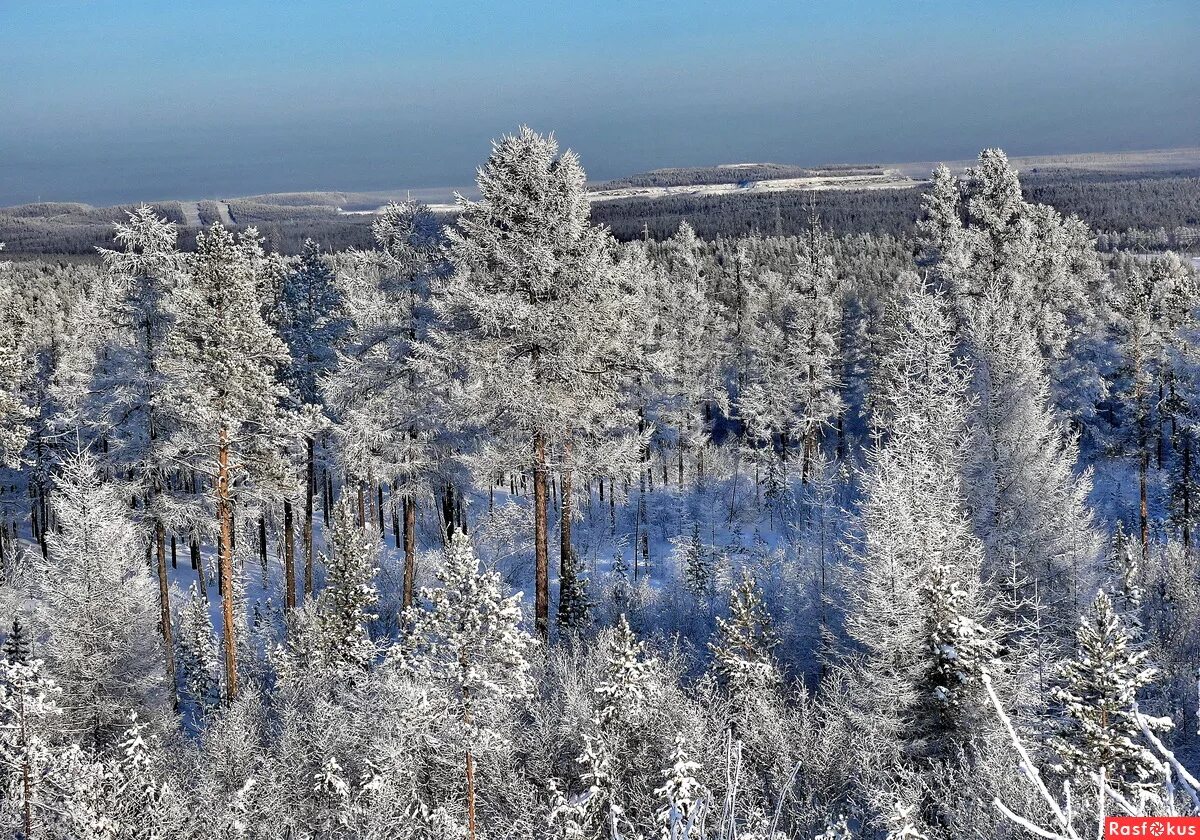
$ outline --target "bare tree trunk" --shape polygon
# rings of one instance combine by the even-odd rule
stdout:
[[[533,434],[534,463],[533,468],[535,532],[535,622],[537,631],[544,640],[548,639],[549,631],[548,608],[548,553],[547,530],[547,472],[545,435],[540,431]]]
[[[1182,538],[1185,551],[1190,548],[1191,528],[1191,493],[1190,489],[1191,477],[1191,450],[1190,433],[1185,433],[1182,463],[1183,482],[1182,491],[1182,504],[1183,508],[1182,515],[1183,520],[1182,527]]]
[[[265,519],[265,513],[260,513],[258,521],[258,546],[260,563],[265,573],[268,560],[266,524]]]
[[[160,606],[160,631],[163,637],[166,671],[173,705],[177,705],[175,664],[174,657],[168,580],[165,553],[165,533],[162,521],[155,516],[155,550],[157,562],[158,583]]]
[[[447,484],[444,491],[442,501],[442,513],[446,545],[449,545],[449,541],[453,536],[455,528],[455,513],[456,509],[454,497],[454,490],[453,485]]]
[[[559,609],[559,621],[563,621],[566,589],[565,583],[575,575],[572,540],[573,490],[573,468],[571,464],[571,447],[569,443],[564,443],[561,480],[560,534]]]
[[[468,821],[468,840],[474,840],[476,833],[475,796],[474,771],[474,763],[472,750],[469,746],[466,751],[466,790]]]
[[[385,536],[384,513],[384,496],[382,483],[376,484],[376,513],[378,526],[381,537]]]
[[[224,427],[219,431],[218,469],[216,485],[218,518],[221,538],[219,549],[220,592],[222,599],[223,637],[226,684],[226,699],[231,702],[238,696],[238,677],[235,642],[233,601],[232,518],[230,495],[229,440],[228,431]]]
[[[189,544],[190,560],[192,568],[197,572],[197,580],[201,592],[206,602],[209,600],[200,543],[198,535],[194,532],[190,535]]]
[[[32,779],[31,755],[27,753],[22,763],[23,816],[24,834],[25,840],[33,840],[32,799],[33,788]],[[26,726],[24,708],[22,704],[21,724],[22,728],[22,743],[28,743],[28,734],[25,730]]]
[[[295,568],[293,513],[292,506],[290,499],[284,499],[284,537],[285,607],[290,610],[296,608]]]
[[[310,435],[307,439],[305,519],[303,529],[303,535],[305,555],[304,580],[304,591],[306,596],[311,594],[312,582],[313,547],[315,480],[315,439]],[[293,595],[293,605],[295,601],[295,589],[294,582],[289,584]]]
[[[394,547],[398,549],[402,548],[402,540],[400,520],[402,502],[397,502],[398,481],[394,480],[391,487],[390,499],[390,510],[392,522],[392,530],[394,541]]]
[[[323,519],[326,528],[329,528],[331,523],[331,508],[333,501],[333,492],[332,479],[329,473],[328,466],[323,469]],[[305,594],[312,594],[310,590]]]
[[[1147,476],[1149,464],[1148,435],[1146,429],[1147,419],[1144,411],[1139,423],[1139,487],[1140,521],[1141,557],[1143,564],[1148,563],[1148,511],[1147,488]]]
[[[404,512],[404,536],[403,536],[405,556],[403,595],[402,605],[406,609],[413,604],[415,576],[415,500],[406,494],[403,500]]]

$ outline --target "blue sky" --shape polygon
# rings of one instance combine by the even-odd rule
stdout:
[[[469,184],[492,138],[525,122],[579,151],[591,178],[606,178],[660,166],[765,160],[801,163],[962,159],[995,144],[1015,154],[1135,149],[1200,144],[1200,3],[1190,0],[1119,2],[990,2],[809,0],[727,3],[667,0],[550,3],[533,0],[391,2],[63,0],[0,0],[0,205],[42,199],[107,203],[140,199],[213,197],[282,190],[417,187]]]

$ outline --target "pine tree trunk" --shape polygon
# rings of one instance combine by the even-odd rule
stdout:
[[[404,534],[403,538],[405,557],[402,606],[406,609],[413,605],[415,578],[415,500],[407,495],[403,498],[404,514]]]
[[[1185,551],[1190,548],[1191,520],[1191,501],[1190,497],[1191,469],[1191,452],[1190,433],[1185,433],[1182,463],[1182,504],[1183,508],[1182,515],[1183,520],[1182,527],[1182,538]]]
[[[165,531],[162,521],[156,517],[155,524],[155,550],[157,562],[158,582],[160,606],[160,631],[163,637],[166,670],[173,706],[177,704],[176,689],[176,680],[168,580],[165,553]]]
[[[260,514],[258,521],[258,544],[260,564],[265,576],[268,562],[267,541],[267,536],[265,518],[265,514]]]
[[[384,496],[382,483],[376,484],[376,512],[378,528],[381,537],[385,537],[384,512]]]
[[[402,502],[397,503],[397,497],[398,481],[393,481],[391,488],[390,500],[391,504],[390,508],[392,523],[392,530],[394,541],[394,547],[399,550],[402,546],[402,539],[400,521],[401,513],[400,509]]]
[[[296,608],[295,567],[293,514],[292,505],[290,499],[284,499],[284,537],[285,607],[290,610]]]
[[[453,536],[455,528],[455,513],[454,490],[453,485],[447,484],[444,491],[442,501],[442,515],[443,519],[445,544],[449,546],[449,541]]]
[[[311,595],[313,554],[314,510],[315,484],[315,439],[311,435],[307,438],[305,519],[303,529],[303,534],[305,557],[304,578],[305,596]],[[295,601],[295,588],[292,582],[293,604]]]
[[[563,462],[561,478],[560,536],[559,609],[561,622],[566,604],[566,581],[574,579],[574,558],[572,542],[573,488],[573,469],[570,462],[571,448],[569,443],[564,443]]]
[[[33,840],[33,816],[32,811],[33,803],[32,756],[26,751],[22,763],[23,818],[25,840]],[[28,733],[26,729],[26,714],[23,702],[22,704],[21,725],[21,744],[28,744]]]
[[[322,484],[323,494],[323,503],[322,507],[324,524],[327,529],[331,526],[331,511],[333,491],[332,484],[332,479],[329,473],[328,466],[323,469],[323,480]],[[311,594],[311,590],[307,590],[305,594]]]
[[[474,763],[472,750],[469,746],[466,751],[466,792],[468,819],[468,840],[474,840],[476,833],[475,796]]]
[[[548,552],[547,529],[547,478],[546,445],[544,433],[537,431],[533,436],[534,463],[533,467],[535,534],[535,622],[537,631],[544,641],[548,638],[549,632],[548,609]]]
[[[1141,556],[1143,564],[1148,563],[1148,518],[1147,477],[1149,462],[1148,442],[1146,431],[1146,419],[1144,414],[1140,421],[1139,448],[1139,487]]]
[[[190,562],[192,567],[197,573],[197,580],[201,592],[206,602],[208,601],[208,597],[207,582],[205,578],[203,562],[199,538],[194,531],[190,536],[189,542]]]
[[[226,684],[226,698],[230,702],[237,698],[238,690],[238,678],[234,624],[233,596],[232,515],[230,495],[229,436],[225,427],[219,431],[218,459],[218,469],[216,485],[217,497],[217,509],[221,539],[219,549],[220,593],[222,598],[223,638]]]

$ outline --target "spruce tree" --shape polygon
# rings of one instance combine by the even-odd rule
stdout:
[[[4,657],[8,662],[16,664],[26,664],[32,659],[32,637],[19,616],[14,616],[11,628],[5,640],[2,650]]]
[[[185,697],[190,701],[196,717],[201,719],[220,702],[220,661],[217,651],[213,626],[208,607],[208,603],[200,594],[194,583],[182,612],[177,640],[178,648],[178,666]]]
[[[0,817],[2,826],[18,837],[33,839],[37,826],[54,818],[53,792],[58,783],[58,764],[60,755],[57,718],[63,713],[56,699],[61,692],[55,681],[44,673],[42,660],[19,662],[6,657],[0,660],[0,792]]]
[[[367,623],[375,617],[370,611],[378,599],[375,582],[378,540],[370,531],[359,524],[351,500],[345,496],[335,504],[328,552],[323,558],[326,574],[326,586],[322,591],[316,606],[318,626],[329,662],[333,667],[363,669],[369,665],[374,657],[374,649],[367,632]]]
[[[728,617],[718,617],[716,639],[708,645],[714,657],[714,670],[730,696],[743,704],[780,689],[783,681],[772,653],[779,643],[772,627],[772,622],[756,580],[748,570],[744,570],[742,578],[730,595]]]
[[[697,827],[703,809],[706,792],[697,777],[701,769],[701,765],[689,757],[683,736],[677,736],[670,758],[671,765],[663,770],[664,784],[654,792],[666,801],[655,817],[663,840],[686,840]]]
[[[1158,671],[1147,663],[1148,652],[1133,649],[1131,636],[1104,590],[1098,591],[1089,614],[1082,617],[1076,636],[1077,646],[1075,657],[1062,665],[1053,694],[1062,709],[1062,726],[1049,740],[1062,762],[1060,770],[1076,783],[1077,791],[1091,787],[1090,774],[1103,772],[1107,785],[1136,801],[1145,799],[1161,787],[1160,762],[1139,742],[1140,731],[1133,705],[1140,690],[1153,682]],[[1152,728],[1170,727],[1170,719],[1146,718]]]
[[[481,570],[469,537],[457,532],[451,541],[438,577],[442,585],[435,589],[423,589],[420,594],[429,607],[410,609],[406,615],[410,625],[408,636],[415,667],[426,669],[431,679],[445,687],[451,696],[455,744],[465,758],[465,802],[468,815],[468,838],[474,838],[476,831],[475,757],[479,751],[490,748],[503,734],[496,726],[499,706],[525,701],[532,689],[529,658],[535,642],[520,628],[520,593],[505,597],[499,573]]]

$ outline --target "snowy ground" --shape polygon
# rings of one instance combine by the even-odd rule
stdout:
[[[842,175],[834,174],[730,183],[661,187],[633,187],[589,192],[589,201],[598,202],[636,198],[653,199],[677,196],[715,196],[735,194],[801,191],[903,189],[919,186],[926,182],[903,175],[898,170],[890,169],[879,175]],[[428,205],[433,212],[452,212],[457,209],[454,203],[442,202]],[[382,208],[371,210],[344,210],[337,208],[341,215],[377,215]]]

